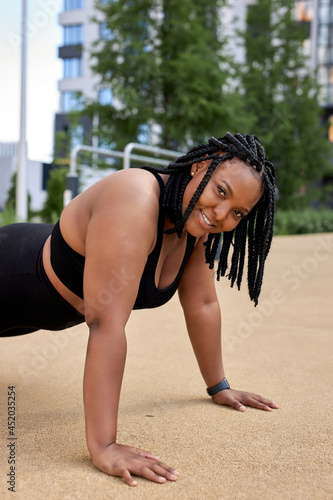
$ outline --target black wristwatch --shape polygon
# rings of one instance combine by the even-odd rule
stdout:
[[[225,377],[220,383],[210,388],[207,388],[207,392],[209,396],[212,396],[219,392],[223,390],[230,389],[230,386]]]

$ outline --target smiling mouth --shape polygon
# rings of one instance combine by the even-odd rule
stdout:
[[[202,210],[200,210],[201,216],[202,214],[203,219],[207,225],[208,224],[209,226],[213,226],[213,225],[208,219],[205,215]]]

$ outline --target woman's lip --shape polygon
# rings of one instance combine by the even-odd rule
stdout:
[[[214,227],[214,225],[206,215],[207,214],[203,214],[205,213],[200,209],[200,214],[201,212],[202,219],[204,223],[207,227]],[[210,224],[207,223],[205,219],[206,218],[208,222],[209,221]]]

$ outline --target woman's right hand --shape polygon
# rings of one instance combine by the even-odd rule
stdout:
[[[110,475],[123,477],[126,483],[131,486],[135,486],[139,483],[131,476],[133,475],[140,476],[158,483],[165,483],[166,480],[175,481],[178,479],[179,473],[174,469],[159,461],[159,458],[146,451],[137,448],[115,443],[112,443],[92,456],[92,460],[95,467],[104,472]]]

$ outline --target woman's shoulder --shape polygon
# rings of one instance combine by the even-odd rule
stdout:
[[[131,168],[127,169],[119,170],[106,176],[106,177],[99,182],[105,186],[110,185],[110,186],[114,185],[131,184],[131,185],[135,184],[139,188],[148,188],[150,189],[155,186],[158,188],[158,183],[155,175],[149,171],[145,169],[141,168]]]
[[[63,235],[68,243],[72,242],[72,248],[83,248],[88,227],[91,223],[103,231],[103,225],[109,224],[111,220],[113,225],[125,228],[140,216],[140,223],[151,225],[159,214],[159,207],[160,189],[157,179],[148,171],[136,168],[113,172],[90,187],[79,195],[65,208],[61,217],[61,224]]]
[[[138,203],[146,203],[155,201],[159,199],[160,191],[158,182],[154,175],[144,169],[135,168],[131,169],[121,170],[107,176],[103,179],[90,189],[95,208],[99,207],[104,204],[111,205],[118,203],[126,203],[134,206]]]
[[[95,210],[107,210],[110,205],[129,203],[134,205],[136,201],[144,200],[149,201],[159,198],[160,190],[157,179],[149,172],[143,169],[133,168],[132,169],[120,170],[107,175],[102,179],[98,181],[73,199],[64,212],[77,211],[81,214],[86,213],[92,214]]]

